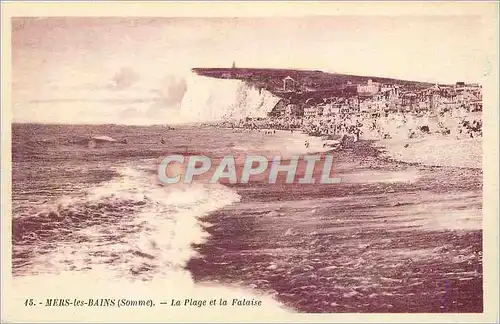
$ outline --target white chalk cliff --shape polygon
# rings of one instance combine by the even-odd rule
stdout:
[[[186,78],[187,90],[181,102],[181,114],[184,120],[188,120],[192,122],[219,121],[217,120],[238,119],[248,117],[265,117],[274,107],[280,98],[263,89],[259,90],[240,80],[228,79],[220,79],[200,76],[193,73]]]

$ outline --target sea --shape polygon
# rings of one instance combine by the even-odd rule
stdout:
[[[355,148],[335,153],[335,168],[342,179],[342,183],[325,185],[271,184],[262,181],[248,184],[208,184],[202,181],[184,185],[165,185],[158,180],[157,172],[161,159],[170,154],[202,154],[217,158],[230,154],[240,156],[249,153],[273,154],[291,144],[274,135],[256,131],[194,126],[165,127],[161,126],[12,124],[12,272],[15,280],[32,280],[71,274],[72,281],[99,277],[108,280],[159,284],[169,282],[169,290],[183,289],[183,284],[211,283],[220,287],[236,287],[267,296],[278,305],[295,312],[482,312],[482,170],[399,163],[381,157],[375,143],[362,140]],[[125,143],[99,144],[94,148],[84,144],[90,136],[109,136]]]

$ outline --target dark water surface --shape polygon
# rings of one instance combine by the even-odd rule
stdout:
[[[236,284],[268,292],[287,305],[304,312],[482,312],[482,171],[473,169],[425,167],[380,160],[372,143],[362,142],[354,149],[335,154],[335,170],[342,178],[342,183],[333,185],[305,185],[267,184],[257,180],[247,185],[213,186],[194,184],[186,188],[165,188],[156,180],[156,169],[161,157],[176,152],[203,153],[212,157],[220,157],[245,146],[252,150],[265,151],[265,144],[273,138],[257,132],[236,132],[218,129],[179,128],[173,131],[161,126],[83,126],[15,124],[12,129],[13,249],[13,272],[15,276],[34,276],[40,273],[58,273],[62,271],[89,271],[100,269],[116,276],[142,280],[155,280],[169,275],[169,270],[188,268],[196,280]],[[128,144],[105,145],[94,148],[71,143],[88,138],[89,134],[110,136],[119,140],[126,139]]]
[[[301,185],[272,186],[255,183],[251,186],[234,186],[242,198],[239,204],[229,206],[208,216],[207,220],[215,225],[206,230],[212,235],[208,243],[198,247],[205,257],[191,260],[189,267],[199,280],[216,280],[234,282],[268,291],[287,305],[304,312],[482,312],[482,170],[415,166],[381,160],[371,144],[364,141],[354,149],[337,154],[334,164],[343,180],[342,184],[309,186]]]

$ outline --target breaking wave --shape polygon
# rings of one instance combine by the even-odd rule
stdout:
[[[152,299],[157,303],[162,300],[191,298],[200,299],[226,298],[230,301],[234,298],[257,298],[267,305],[258,311],[286,312],[271,296],[247,291],[242,287],[204,283],[195,283],[186,267],[187,262],[198,255],[192,244],[202,244],[210,235],[204,230],[211,225],[203,222],[202,217],[223,207],[239,201],[240,195],[223,185],[197,183],[179,186],[164,186],[157,179],[153,170],[137,165],[121,166],[115,170],[118,176],[109,181],[89,189],[83,195],[69,195],[53,203],[35,207],[30,212],[16,217],[13,222],[13,232],[14,298],[19,300],[13,308],[21,307],[26,296],[43,300],[55,292],[65,298],[124,298],[132,295],[137,298]],[[89,316],[97,320],[111,319],[113,311],[108,314],[89,312]],[[65,312],[54,314],[59,319],[69,319],[73,315]],[[146,310],[140,315],[149,317],[151,312]],[[210,308],[214,312],[220,312],[219,308]],[[208,309],[199,309],[205,314]],[[178,312],[176,316],[184,316]]]
[[[201,244],[207,235],[198,218],[239,200],[239,196],[228,188],[218,185],[193,184],[181,187],[165,187],[158,182],[153,172],[135,167],[123,167],[117,170],[119,176],[108,182],[88,190],[84,196],[67,196],[56,203],[54,207],[46,206],[14,220],[14,239],[19,247],[34,247],[41,250],[32,262],[32,266],[21,267],[31,273],[42,273],[62,271],[84,271],[99,268],[106,271],[112,270],[116,277],[129,277],[133,279],[151,279],[158,276],[165,276],[168,272],[184,267],[187,261],[196,254],[190,245],[194,243]],[[23,253],[17,253],[18,257],[22,258]]]

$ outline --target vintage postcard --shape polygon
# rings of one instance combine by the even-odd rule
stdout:
[[[55,3],[2,3],[2,322],[280,322],[496,322],[498,315],[498,3],[494,2],[321,2],[191,2]]]

